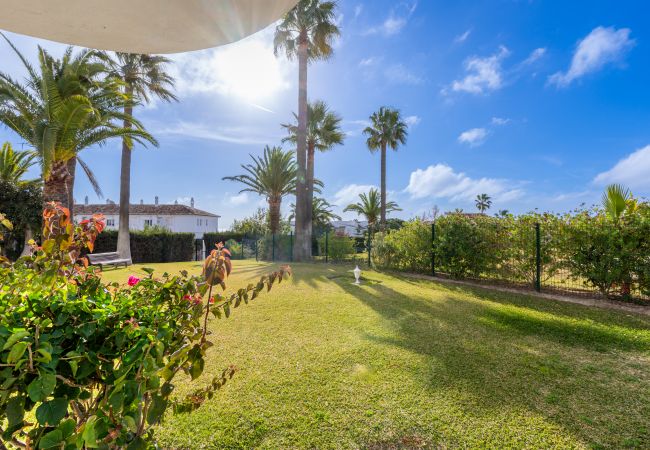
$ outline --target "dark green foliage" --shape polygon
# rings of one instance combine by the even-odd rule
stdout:
[[[193,233],[175,233],[164,231],[131,231],[130,236],[131,255],[134,263],[148,263],[171,262],[189,261],[193,260],[195,248],[195,237]],[[94,253],[114,252],[117,247],[117,243],[118,231],[106,231],[99,235],[95,245]],[[213,244],[210,248],[214,248]]]
[[[14,225],[13,231],[5,236],[5,247],[10,258],[13,259],[17,258],[21,251],[24,240],[25,229],[28,225],[36,236],[41,227],[42,199],[42,191],[39,185],[34,183],[25,183],[21,185],[17,185],[9,182],[0,180],[0,210]]]
[[[338,236],[330,233],[327,239],[327,249],[326,246],[326,239],[324,236],[318,239],[319,249],[319,254],[324,256],[327,250],[328,259],[331,261],[336,262],[354,258],[356,253],[355,242],[356,244],[355,238],[344,236]]]

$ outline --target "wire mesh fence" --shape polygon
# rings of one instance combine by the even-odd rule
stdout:
[[[402,229],[386,234],[379,233],[374,237],[373,260],[378,267],[431,274],[449,278],[512,286],[535,290],[593,297],[598,296],[644,302],[650,302],[650,230],[648,224],[618,223],[585,214],[579,217],[561,217],[539,214],[516,217],[497,218],[480,215],[452,214],[438,219],[434,224],[414,220]]]

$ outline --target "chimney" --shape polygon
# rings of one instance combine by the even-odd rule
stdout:
[[[89,199],[88,196],[85,196],[84,203],[86,205],[90,204],[89,203]]]
[[[157,196],[155,196],[155,205],[157,206],[159,203],[159,197]]]
[[[190,203],[192,208],[194,208],[194,199],[192,196],[191,201]]]
[[[140,205],[141,205],[145,204],[143,203],[143,199],[140,200]]]

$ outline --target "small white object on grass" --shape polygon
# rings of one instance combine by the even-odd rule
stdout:
[[[360,284],[360,280],[361,270],[357,265],[353,271],[355,278],[355,284],[359,285]]]

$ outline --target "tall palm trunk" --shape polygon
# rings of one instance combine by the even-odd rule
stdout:
[[[279,230],[280,220],[281,203],[282,199],[281,197],[272,197],[268,199],[269,205],[269,215],[271,235],[277,234]]]
[[[294,261],[302,261],[310,259],[311,255],[311,223],[308,223],[307,216],[307,204],[308,196],[306,178],[306,148],[307,126],[307,76],[308,50],[307,31],[302,29],[299,39],[298,52],[299,74],[298,122],[297,139],[297,152],[296,159],[298,168],[297,172],[296,193],[296,244],[294,247]]]
[[[386,156],[386,144],[382,142],[381,149],[381,202],[380,215],[381,229],[385,231],[386,221]]]
[[[120,184],[119,221],[117,251],[121,258],[131,261],[130,242],[130,225],[129,221],[130,215],[130,183],[132,151],[126,140],[123,139],[122,144]],[[124,106],[124,112],[126,116],[132,117],[133,109],[131,105]],[[128,98],[132,98],[133,90],[132,85],[127,85],[126,91]],[[123,128],[131,128],[131,121],[124,120]]]
[[[68,161],[57,161],[53,162],[51,171],[44,183],[43,188],[43,202],[44,208],[47,203],[54,202],[60,203],[63,206],[70,209],[70,204],[72,195],[70,186],[73,182],[70,181],[71,177],[69,171],[68,166],[75,166],[69,162],[72,161],[76,163],[76,159],[73,158]]]
[[[306,202],[308,206],[305,211],[306,219],[310,228],[313,232],[313,209],[314,187],[314,175],[315,153],[315,147],[313,143],[309,143],[307,147],[307,200]],[[311,240],[311,232],[310,234],[310,242]]]
[[[73,157],[66,162],[67,176],[65,180],[66,190],[68,197],[67,206],[70,212],[70,218],[72,219],[74,216],[74,186],[76,171],[76,157]]]

